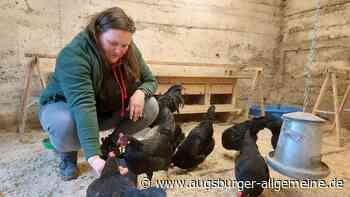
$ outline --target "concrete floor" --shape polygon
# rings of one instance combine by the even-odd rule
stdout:
[[[0,131],[0,149],[1,155],[0,162],[0,197],[5,196],[75,196],[85,196],[86,188],[95,178],[94,174],[81,155],[79,159],[79,167],[82,173],[77,180],[66,182],[61,181],[57,171],[57,166],[58,160],[52,152],[44,149],[41,144],[41,139],[45,138],[46,135],[38,130],[33,130],[21,137],[17,134],[12,132]],[[345,186],[338,188],[314,188],[310,189],[290,188],[283,188],[278,191],[278,188],[270,189],[265,189],[262,196],[278,197],[287,196],[297,197],[302,196],[350,196],[350,161],[348,157],[350,154],[350,143],[347,143],[345,147],[339,148],[334,145],[335,139],[335,135],[326,135],[323,139],[323,145],[322,150],[323,156],[322,160],[329,165],[331,172],[329,176],[324,179],[329,184],[334,178],[338,179],[338,183],[343,181]],[[221,133],[230,125],[215,124],[215,134],[216,146],[214,152],[209,156],[207,160],[196,169],[190,172],[174,168],[169,171],[170,180],[190,182],[202,180],[202,184],[215,180],[229,180],[234,178],[233,167],[234,169],[234,157],[238,154],[234,151],[227,151],[222,148],[221,143]],[[234,197],[238,187],[207,188],[181,188],[177,187],[167,189],[167,193],[169,197],[182,196],[207,196],[211,197],[226,196]],[[264,130],[259,133],[258,145],[261,153],[264,156],[271,151],[270,138],[271,136],[269,130]],[[289,180],[289,178],[277,173],[270,168],[270,176],[275,180]],[[157,172],[153,179],[153,185],[162,180],[166,179],[165,172]],[[188,131],[196,125],[196,123],[187,123],[183,125],[183,131]],[[144,177],[140,176],[138,181],[140,186]]]

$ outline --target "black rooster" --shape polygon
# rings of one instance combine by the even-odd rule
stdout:
[[[118,161],[113,157],[109,157],[106,162],[105,166],[102,172],[100,177],[92,182],[88,187],[87,192],[87,197],[110,197],[114,196],[119,197],[165,197],[166,193],[162,189],[153,187],[142,190],[137,189],[135,185],[129,180],[127,176],[124,176],[119,173],[118,166]]]
[[[215,144],[213,137],[213,124],[215,116],[215,105],[211,105],[207,111],[206,117],[193,129],[190,132],[183,142],[179,146],[176,151],[172,159],[173,164],[178,167],[184,169],[192,169],[196,167],[205,160],[208,155],[213,151]]]

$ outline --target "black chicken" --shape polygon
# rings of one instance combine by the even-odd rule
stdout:
[[[190,132],[183,142],[178,147],[172,159],[173,165],[183,169],[191,169],[197,166],[204,161],[209,154],[213,151],[215,144],[213,137],[213,124],[215,116],[215,106],[213,105],[209,107],[205,118],[193,129]]]
[[[102,172],[100,177],[92,182],[88,187],[87,192],[87,197],[110,197],[114,196],[119,197],[165,197],[166,193],[162,189],[153,187],[142,190],[137,189],[135,185],[129,180],[127,176],[124,176],[119,173],[118,166],[118,161],[113,157],[109,157],[106,162],[105,166]]]
[[[128,136],[129,143],[126,148],[125,153],[125,159],[130,170],[137,174],[146,173],[149,179],[151,179],[154,171],[163,170],[167,170],[171,163],[171,158],[176,148],[183,137],[181,129],[175,126],[175,120],[173,112],[178,111],[179,107],[183,105],[184,101],[181,95],[182,85],[174,85],[164,94],[158,97],[159,111],[158,117],[154,123],[152,128],[147,128],[134,134],[134,136]],[[106,155],[111,149],[115,148],[115,139],[120,131],[115,130],[113,133],[103,140],[101,147],[103,154]]]
[[[243,187],[243,190],[237,193],[237,197],[245,197],[243,196],[255,197],[259,196],[263,191],[262,184],[268,182],[269,178],[270,178],[269,174],[269,170],[266,164],[264,159],[261,155],[259,151],[258,147],[256,143],[257,137],[257,131],[259,131],[259,128],[254,128],[254,126],[245,132],[244,136],[239,149],[240,153],[238,157],[235,162],[235,176],[237,181],[242,182],[249,181],[249,184],[252,184],[252,187],[247,188]],[[241,135],[240,133],[237,135]]]
[[[179,108],[184,106],[184,100],[181,94],[183,87],[182,85],[177,84],[172,86],[163,94],[155,97],[157,100],[159,105],[159,109],[161,112],[161,109],[165,107],[169,109],[172,113],[177,112],[179,112]],[[159,113],[157,117],[150,126],[151,128],[155,126],[155,125],[159,125],[161,113]]]
[[[243,122],[235,125],[225,130],[222,135],[222,144],[225,149],[232,150],[239,150],[241,146],[241,143],[243,139],[245,133],[250,129],[256,130],[252,132],[256,133],[260,132],[259,131],[271,124],[271,127],[272,129],[274,124],[272,124],[276,119],[269,116],[265,116],[263,117],[257,117]]]
[[[271,116],[270,119],[270,121],[266,124],[265,128],[267,128],[271,131],[272,135],[271,140],[271,146],[272,144],[273,149],[276,149],[277,143],[279,138],[280,132],[283,122],[281,118]]]
[[[239,192],[236,196],[258,196],[262,193],[263,189],[260,182],[269,180],[269,171],[264,159],[261,155],[256,144],[257,136],[258,132],[268,126],[273,126],[276,118],[268,116],[251,119],[235,125],[225,130],[222,136],[222,143],[224,148],[231,150],[235,150],[240,151],[240,154],[236,160],[235,165],[235,174],[237,181],[250,181],[251,184],[253,180],[256,181],[252,188],[243,188],[243,192]]]
[[[183,135],[180,128],[176,128],[175,123],[174,116],[168,108],[162,108],[159,113],[161,113],[160,119],[160,124],[155,126],[147,132],[152,133],[152,135],[147,138],[140,140],[133,137],[129,138],[130,142],[126,148],[126,152],[125,157],[128,167],[137,174],[147,173],[146,174],[151,181],[154,171],[167,170],[170,166],[173,153],[183,137]]]

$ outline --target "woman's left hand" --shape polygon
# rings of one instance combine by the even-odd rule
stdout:
[[[145,98],[145,93],[141,90],[136,90],[132,96],[131,96],[129,104],[130,116],[129,118],[134,121],[140,120],[139,119],[142,115],[144,106]]]

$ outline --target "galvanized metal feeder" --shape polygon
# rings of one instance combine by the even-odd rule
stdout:
[[[319,179],[328,176],[330,172],[329,167],[321,161],[321,143],[322,131],[320,127],[326,121],[321,118],[310,113],[300,112],[294,112],[292,113],[285,114],[281,117],[284,120],[276,149],[268,154],[267,159],[267,164],[274,170],[284,175],[298,179]]]

